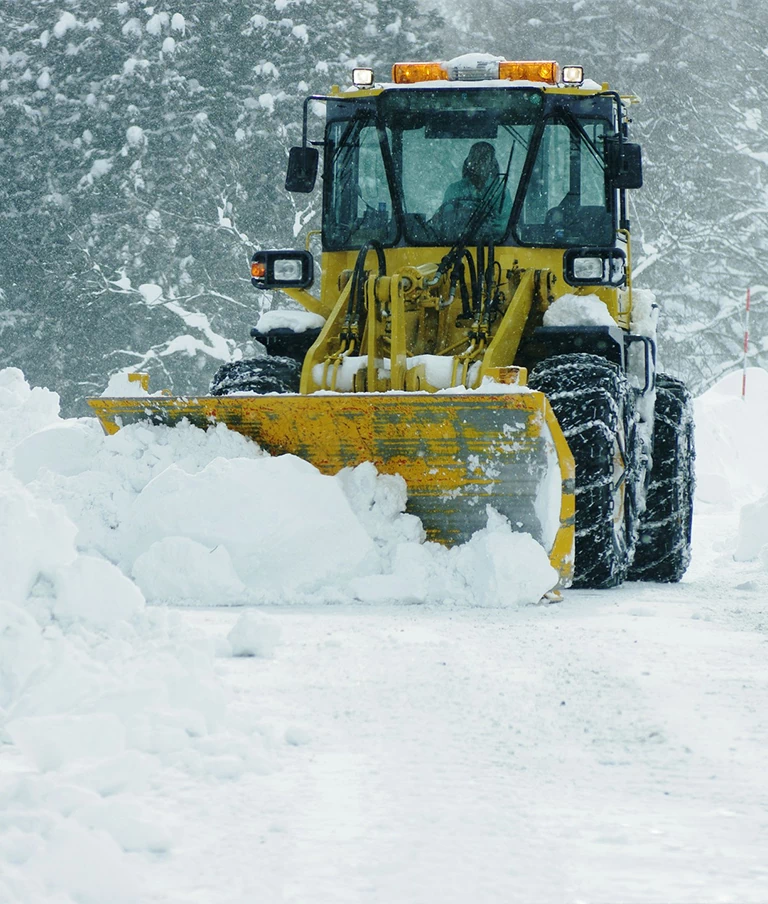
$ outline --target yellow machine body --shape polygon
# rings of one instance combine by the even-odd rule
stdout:
[[[408,485],[408,509],[421,518],[429,538],[448,544],[463,542],[486,524],[489,505],[507,517],[514,529],[527,531],[543,544],[565,588],[573,576],[575,491],[573,457],[545,395],[525,387],[527,359],[517,354],[533,340],[548,308],[564,293],[600,299],[619,331],[630,329],[631,267],[628,230],[622,220],[607,243],[626,266],[626,278],[582,285],[565,273],[564,247],[552,242],[491,243],[486,260],[477,241],[477,279],[471,307],[457,289],[458,244],[366,240],[363,223],[349,250],[323,238],[322,279],[319,293],[310,294],[309,286],[259,282],[270,263],[252,266],[253,281],[259,288],[280,288],[309,311],[323,315],[325,324],[303,358],[299,392],[267,395],[248,393],[190,398],[161,396],[92,399],[91,405],[108,433],[139,419],[172,426],[184,418],[202,427],[219,422],[251,438],[271,453],[299,455],[328,475],[369,460],[383,473],[400,474]],[[543,84],[536,94],[525,80],[520,87],[540,106],[547,105],[570,132],[563,167],[574,166],[579,154],[594,168],[595,148],[571,114],[558,112],[561,98],[608,98],[607,88]],[[530,63],[522,77],[510,62],[493,77],[534,79],[539,65],[544,79],[559,79],[557,64]],[[336,104],[376,103],[381,87],[347,96],[335,88],[327,100]],[[394,81],[418,81],[420,71],[400,63]],[[453,79],[450,68],[424,69],[424,78]],[[386,205],[368,206],[363,219],[387,214]],[[338,161],[338,152],[326,149],[326,175]],[[324,210],[335,204],[326,184]],[[305,143],[299,154],[308,157],[305,109]],[[307,252],[289,252],[292,260]]]

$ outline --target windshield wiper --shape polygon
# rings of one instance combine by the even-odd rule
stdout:
[[[595,160],[604,172],[606,168],[606,164],[602,154],[596,144],[590,137],[577,117],[566,107],[560,106],[555,108],[554,112],[554,116],[561,119],[562,122],[584,142]]]
[[[502,212],[515,146],[514,141],[511,146],[506,168],[503,176],[498,175],[488,186],[470,215],[464,228],[450,250],[443,258],[434,277],[435,282],[461,259],[464,250],[478,231],[486,222],[497,201],[499,205],[498,214]]]

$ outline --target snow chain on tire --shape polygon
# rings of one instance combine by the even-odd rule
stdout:
[[[546,395],[570,447],[576,466],[576,522],[574,587],[606,588],[618,585],[625,579],[633,555],[636,536],[637,456],[635,446],[634,397],[624,375],[617,366],[603,358],[588,354],[569,354],[546,359],[535,367],[529,379],[530,387]]]
[[[694,482],[694,461],[693,412],[690,394],[682,382],[666,375],[659,375],[657,379],[651,476],[646,498],[646,508],[640,520],[639,533],[635,559],[629,577],[634,580],[677,582],[682,578],[690,561]]]
[[[220,396],[246,392],[261,394],[274,393],[295,393],[299,391],[302,363],[290,357],[274,356],[256,358],[227,363],[220,367],[214,376],[210,388],[211,395]]]

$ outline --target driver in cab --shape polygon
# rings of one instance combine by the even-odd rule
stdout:
[[[512,202],[509,192],[500,175],[499,167],[494,148],[489,142],[481,141],[474,144],[464,162],[461,179],[450,184],[446,190],[442,204],[430,223],[441,232],[456,239],[466,227],[471,217],[475,216],[475,235],[466,237],[491,241],[497,241],[504,237],[512,208]]]

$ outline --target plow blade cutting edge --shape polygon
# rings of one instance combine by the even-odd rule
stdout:
[[[88,400],[108,435],[131,423],[144,422],[172,426],[185,419],[202,429],[220,423],[252,439],[271,454],[293,454],[315,465],[323,474],[334,474],[345,467],[372,461],[381,473],[402,475],[408,488],[408,511],[421,519],[429,539],[449,545],[465,542],[476,531],[486,526],[488,504],[508,518],[514,530],[528,532],[547,549],[552,564],[560,576],[559,587],[570,586],[573,571],[574,531],[574,462],[566,441],[543,393],[531,391],[519,393],[264,395],[177,398],[165,396],[92,399]]]

